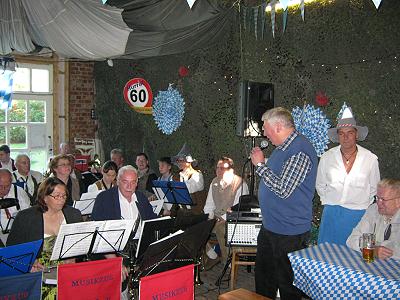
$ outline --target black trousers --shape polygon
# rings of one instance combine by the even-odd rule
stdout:
[[[277,289],[279,288],[280,295],[280,299],[285,300],[292,300],[301,299],[302,292],[292,284],[294,277],[290,262],[287,256],[288,253],[305,248],[309,239],[309,232],[297,235],[285,235],[277,234],[267,230],[262,226],[257,239],[257,251],[255,271],[255,278],[256,292],[261,295],[274,299],[276,298]]]

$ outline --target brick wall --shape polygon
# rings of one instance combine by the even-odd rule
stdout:
[[[94,73],[93,75],[94,67],[94,63],[90,62],[71,62],[69,68],[69,139],[72,143],[75,137],[82,138],[95,138],[95,134],[96,126],[95,121],[91,119],[90,113],[94,103]]]

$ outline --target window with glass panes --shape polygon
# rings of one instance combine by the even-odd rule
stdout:
[[[28,154],[31,160],[31,169],[42,172],[46,170],[49,154],[48,149],[52,147],[50,146],[53,126],[52,113],[53,93],[52,82],[53,78],[52,73],[52,65],[45,65],[21,64],[19,63],[13,78],[13,94],[11,107],[7,109],[0,109],[0,144],[6,144],[10,146],[11,150],[11,157],[15,158],[18,153],[24,153]]]

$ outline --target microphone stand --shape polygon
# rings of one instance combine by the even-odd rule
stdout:
[[[236,227],[236,225],[238,222],[239,216],[239,212],[236,217],[235,222],[235,226],[232,234],[231,241],[227,244],[229,245],[228,256],[227,260],[222,271],[215,284],[218,288],[218,295],[220,291],[220,287],[222,280],[222,279],[232,261],[232,255],[231,251],[232,245],[232,240],[234,236]],[[255,176],[255,167],[251,162],[251,160],[247,159],[244,164],[243,166],[242,173],[242,178],[244,178],[244,176],[245,168],[248,162],[250,162],[250,172],[249,176],[250,182],[249,191],[249,195],[251,198],[251,200],[254,196]],[[256,140],[257,136],[252,136],[252,141],[251,139],[252,145],[252,150],[256,145]],[[238,208],[238,212],[240,211],[242,197],[239,198],[239,203],[237,204]],[[227,232],[226,235],[227,237]]]

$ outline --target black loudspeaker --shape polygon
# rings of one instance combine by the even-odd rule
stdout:
[[[261,118],[264,112],[274,107],[274,91],[273,84],[248,81],[241,81],[239,84],[239,96],[238,101],[236,134],[241,137],[258,136],[263,136],[262,127],[263,123]]]

